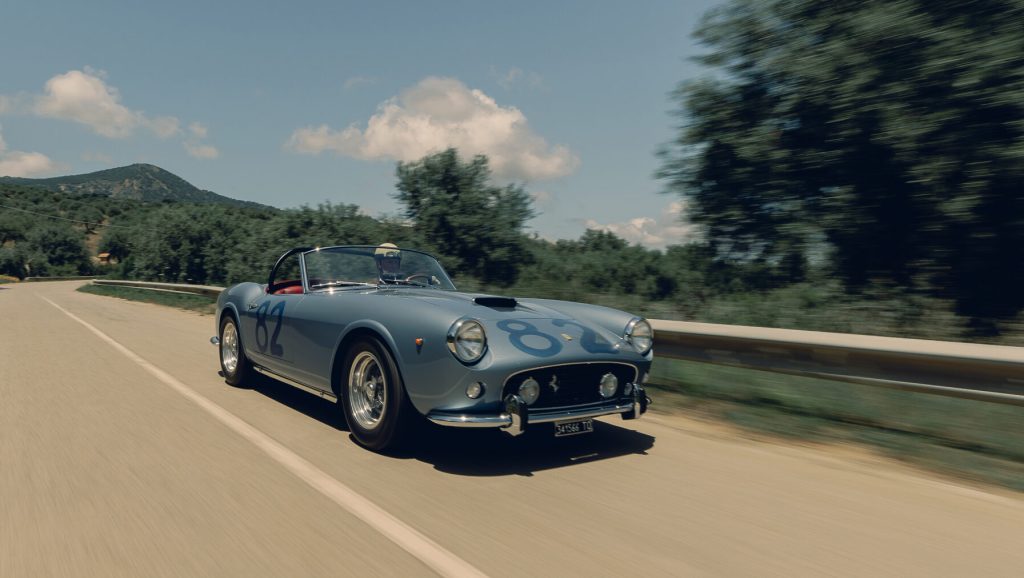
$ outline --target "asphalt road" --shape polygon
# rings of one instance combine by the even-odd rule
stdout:
[[[212,317],[74,292],[77,282],[0,285],[0,576],[410,576],[480,572],[491,576],[698,575],[1020,576],[1024,565],[1024,498],[948,482],[857,452],[756,441],[679,416],[657,415],[638,421],[604,420],[593,435],[556,440],[543,437],[514,439],[497,432],[437,430],[422,438],[420,447],[398,456],[376,455],[353,444],[332,402],[263,379],[250,389],[231,388],[219,378]]]

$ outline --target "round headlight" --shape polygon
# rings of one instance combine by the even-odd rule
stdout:
[[[600,380],[599,389],[600,395],[605,398],[612,397],[616,392],[618,388],[618,379],[613,373],[605,373]]]
[[[538,399],[540,392],[540,387],[538,382],[531,377],[530,377],[523,381],[518,390],[518,393],[528,406],[533,403]]]
[[[486,336],[482,325],[473,319],[460,319],[453,324],[448,333],[447,343],[450,350],[458,359],[465,363],[474,363],[482,357],[486,348]]]
[[[645,320],[639,318],[635,318],[626,325],[624,338],[631,343],[636,351],[642,355],[646,355],[651,350],[653,343],[653,331],[649,323]]]

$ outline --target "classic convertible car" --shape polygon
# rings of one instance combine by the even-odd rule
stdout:
[[[218,299],[216,322],[221,368],[228,384],[242,385],[253,371],[338,401],[354,438],[368,449],[381,450],[398,443],[420,416],[442,426],[501,428],[514,435],[552,424],[555,437],[592,432],[594,417],[615,414],[631,420],[644,413],[650,400],[643,391],[652,359],[653,333],[646,320],[614,309],[565,301],[513,298],[458,292],[437,260],[428,254],[386,244],[378,246],[348,246],[291,249],[279,257],[266,284],[241,283],[224,290]]]

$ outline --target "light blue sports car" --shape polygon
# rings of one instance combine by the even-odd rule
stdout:
[[[594,417],[615,414],[632,420],[644,413],[650,400],[643,391],[652,359],[653,334],[648,321],[618,310],[574,302],[513,298],[459,292],[436,259],[425,253],[385,244],[378,246],[346,246],[292,249],[283,254],[272,268],[267,284],[241,283],[222,291],[217,303],[216,327],[222,373],[229,384],[240,385],[255,372],[338,401],[354,438],[368,449],[381,450],[397,445],[423,416],[435,424],[454,427],[501,428],[514,435],[542,427],[553,429],[555,437],[592,432]]]

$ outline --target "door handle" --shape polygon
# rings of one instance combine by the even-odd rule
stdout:
[[[247,306],[249,311],[257,308],[259,304],[255,303],[250,303]]]

